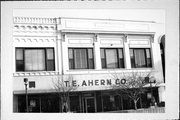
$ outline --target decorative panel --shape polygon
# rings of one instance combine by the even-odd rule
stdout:
[[[101,45],[102,44],[123,44],[123,36],[121,35],[100,35],[99,37]]]
[[[70,35],[71,34],[67,35],[66,36],[68,40],[68,43],[71,44],[92,44],[94,40],[94,35],[90,35],[86,34],[87,35],[83,34],[72,34]]]
[[[92,39],[84,38],[85,39],[79,38],[80,39],[76,38],[78,39],[68,39],[70,44],[91,44],[92,43]]]
[[[142,22],[141,21],[125,20],[120,20],[102,19],[91,19],[85,18],[81,19],[75,18],[62,18],[61,21],[62,24],[60,28],[58,29],[69,30],[82,30],[100,31],[107,32],[111,31],[116,32],[120,32],[125,31],[125,32],[129,31],[130,32],[134,31],[139,32],[150,32],[150,24],[154,23],[150,21],[146,21]]]
[[[148,40],[130,40],[129,42],[132,46],[132,44],[135,45],[149,45],[150,43],[150,41]]]
[[[128,38],[130,46],[131,47],[150,47],[151,43],[151,41],[152,37],[150,36],[143,36],[141,35],[137,36],[139,35],[133,36],[129,35]]]

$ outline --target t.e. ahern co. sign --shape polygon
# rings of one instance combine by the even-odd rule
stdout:
[[[125,84],[126,83],[126,79],[114,79],[116,80],[112,79],[97,79],[93,80],[84,80],[80,81],[74,80],[70,81],[73,83],[69,83],[69,81],[64,81],[65,85],[65,86],[69,86],[70,84],[74,87],[78,87],[78,86],[82,87],[91,86],[108,86],[120,84]]]

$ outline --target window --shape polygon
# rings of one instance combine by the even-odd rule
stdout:
[[[123,53],[123,49],[118,49],[110,48],[106,49],[104,48],[102,49],[101,50],[101,60],[102,68],[124,68],[124,60]]]
[[[93,49],[89,48],[69,48],[68,55],[69,53],[69,69],[93,69],[94,67],[94,60],[93,53]]]
[[[52,48],[37,48],[39,49],[31,48],[16,48],[16,71],[53,71],[55,70],[54,53],[54,49]]]
[[[139,68],[148,67],[152,67],[151,55],[150,50],[149,48],[145,49],[141,48],[137,49],[130,49],[131,64],[131,67],[134,68]]]

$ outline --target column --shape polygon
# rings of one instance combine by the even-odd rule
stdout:
[[[62,63],[61,65],[62,61],[62,57],[61,50],[62,50],[61,46],[62,36],[60,31],[61,27],[61,23],[59,18],[57,18],[56,21],[57,33],[56,48],[55,54],[57,55],[55,55],[56,61],[55,63],[56,67],[56,71],[60,73],[61,75],[62,72],[62,68],[61,70],[62,66]]]
[[[129,49],[129,45],[128,36],[126,35],[124,35],[124,54],[125,60],[124,58],[125,62],[125,68],[127,69],[131,69],[130,55]]]
[[[155,71],[155,76],[157,79],[157,81],[162,82],[164,81],[163,74],[162,64],[161,55],[160,46],[158,42],[159,35],[158,34],[154,36],[154,39],[152,36],[151,41],[151,47],[152,55],[151,53],[152,57],[151,55],[152,63],[152,65]]]
[[[94,40],[94,58],[95,62],[94,60],[95,64],[95,68],[96,70],[100,70],[102,67],[101,68],[101,63],[100,50],[100,42],[99,37],[96,33],[95,35]]]
[[[61,54],[61,38],[59,37],[57,38],[57,41],[56,41],[56,51],[55,52],[56,55],[55,55],[56,61],[55,64],[56,64],[56,71],[60,73],[62,72],[62,69],[61,68],[62,68],[61,62],[62,62],[62,54]],[[60,36],[59,34],[58,36]],[[59,33],[60,34],[60,33]]]
[[[165,86],[160,86],[158,89],[159,98],[159,102],[164,102],[165,100]]]
[[[62,54],[61,52],[62,56],[62,70],[65,75],[66,73],[66,71],[69,70],[69,64],[68,66],[69,63],[68,52],[68,48],[67,44],[68,46],[68,41],[67,37],[65,33],[63,33],[62,37],[61,46]]]

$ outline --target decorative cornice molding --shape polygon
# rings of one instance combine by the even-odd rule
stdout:
[[[63,32],[61,35],[61,39],[64,43],[65,42],[66,36],[65,32],[64,34]]]
[[[14,31],[18,31],[16,30],[21,31],[55,31],[56,30],[56,26],[54,25],[40,25],[26,24],[14,24]]]
[[[42,71],[38,72],[19,72],[13,73],[13,76],[16,77],[29,76],[48,76],[59,75],[59,72],[53,71]]]
[[[124,42],[127,42],[127,39],[128,35],[126,34],[124,34]]]
[[[56,40],[56,38],[54,37],[14,37],[14,42],[55,42]]]
[[[98,40],[98,34],[95,33],[94,36],[94,42],[97,42]]]
[[[14,17],[14,23],[24,23],[37,24],[55,24],[56,22],[55,18],[42,18],[28,17]]]
[[[54,25],[42,25],[38,24],[40,25],[26,24],[14,24],[13,32],[13,36],[56,36],[56,26]]]
[[[150,39],[153,44],[154,42],[154,34],[150,36]]]

